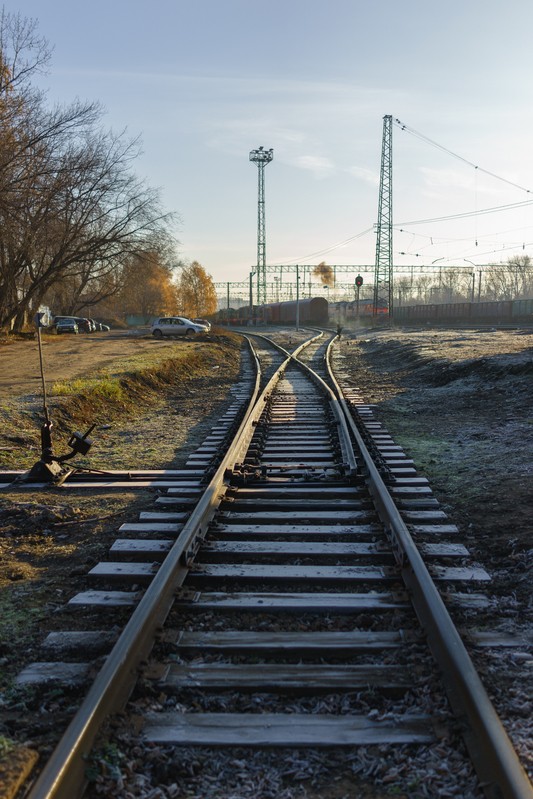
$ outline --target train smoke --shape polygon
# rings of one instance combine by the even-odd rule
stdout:
[[[324,262],[322,262],[313,269],[313,276],[318,277],[324,286],[328,285],[332,287],[334,279],[334,274],[333,269]]]

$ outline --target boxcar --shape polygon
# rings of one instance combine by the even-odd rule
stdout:
[[[518,319],[531,322],[533,321],[533,299],[523,299],[519,300],[512,301],[511,314],[513,320],[518,320]]]
[[[497,301],[495,302],[482,302],[472,304],[472,318],[505,320],[511,318],[511,301]]]
[[[474,302],[450,303],[398,307],[395,311],[395,320],[402,322],[451,322],[496,323],[524,322],[533,323],[533,299],[511,300]]]
[[[312,298],[305,298],[299,301],[299,323],[319,324],[323,324],[327,322],[328,318],[328,303],[326,299],[321,297],[316,297]],[[296,321],[296,311],[297,305],[296,301],[290,301],[286,302],[273,303],[263,306],[266,322],[274,324],[294,324]]]

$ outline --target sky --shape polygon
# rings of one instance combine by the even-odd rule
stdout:
[[[380,0],[150,0],[14,0],[4,3],[4,10],[38,21],[38,31],[54,48],[48,73],[40,79],[51,104],[82,100],[99,101],[105,110],[102,126],[142,139],[142,152],[134,171],[160,190],[165,209],[176,213],[179,257],[200,262],[216,283],[246,281],[257,259],[258,173],[248,154],[261,146],[274,151],[273,161],[265,167],[266,260],[268,264],[342,264],[366,266],[365,280],[370,279],[375,258],[383,116],[393,116],[393,208],[395,265],[486,264],[533,252],[533,162],[531,143],[533,124],[533,71],[531,51],[532,0]]]

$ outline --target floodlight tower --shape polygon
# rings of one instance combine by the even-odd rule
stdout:
[[[388,115],[383,117],[383,131],[379,195],[374,289],[374,315],[377,315],[379,306],[384,303],[388,306],[389,318],[393,317],[393,277],[392,222],[392,116]]]
[[[266,260],[265,206],[264,185],[264,167],[273,160],[273,149],[266,150],[261,146],[259,149],[251,151],[249,155],[249,160],[255,162],[258,167],[258,228],[257,251],[257,298],[258,306],[267,302]]]

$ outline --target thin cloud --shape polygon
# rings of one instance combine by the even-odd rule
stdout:
[[[298,167],[305,170],[311,171],[317,179],[323,179],[328,177],[336,171],[335,166],[331,160],[322,156],[304,155],[296,158],[293,163]]]
[[[377,173],[369,169],[354,166],[347,169],[348,173],[354,177],[363,181],[373,186],[379,186],[379,177]]]

